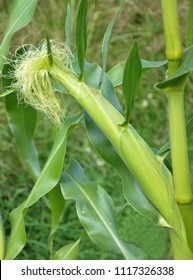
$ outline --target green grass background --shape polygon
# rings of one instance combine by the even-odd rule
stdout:
[[[160,1],[144,0],[128,0],[119,16],[114,29],[109,49],[107,69],[127,58],[133,40],[137,39],[139,45],[142,58],[150,60],[164,60],[164,43],[162,29]],[[19,158],[14,144],[14,140],[7,123],[3,101],[1,98],[0,103],[0,205],[5,227],[6,236],[10,233],[9,212],[25,199],[33,186],[32,182]],[[169,129],[167,115],[167,100],[163,93],[155,91],[154,84],[165,77],[165,68],[144,73],[136,98],[131,123],[152,147],[159,148],[168,140]],[[98,158],[87,139],[83,125],[74,130],[69,140],[65,164],[66,168],[73,158],[78,160],[82,165],[88,177],[99,182],[112,197],[117,207],[125,202],[121,192],[120,179],[114,169]],[[167,231],[163,228],[154,225],[146,218],[138,214],[132,209],[128,207],[118,215],[118,224],[119,232],[123,239],[133,243],[142,248],[148,253],[150,259],[170,259],[170,246]],[[40,0],[33,20],[28,26],[17,33],[11,43],[10,53],[13,53],[16,47],[26,43],[32,43],[36,45],[45,37],[45,30],[49,32],[50,38],[65,41],[64,28],[67,1],[61,0]],[[50,214],[49,210],[42,200],[30,208],[26,218],[27,238],[27,243],[24,249],[17,258],[22,259],[49,259],[49,254],[47,243],[50,227]],[[94,1],[89,1],[89,13],[88,22],[89,26],[87,60],[101,64],[101,45],[103,36],[109,22],[121,1],[117,0],[98,0],[97,9],[94,9]],[[54,244],[56,249],[77,239],[83,230],[76,216],[75,206],[73,202],[67,202],[62,222],[55,235],[55,240]],[[49,153],[52,143],[52,129],[48,121],[39,116],[35,139],[41,163],[43,165]],[[79,259],[121,259],[121,256],[107,252],[93,244],[87,236],[80,244]],[[0,12],[1,16],[0,31],[0,38],[2,38],[7,22],[12,1],[0,0]],[[186,120],[193,114],[193,101],[192,92],[193,88],[191,78],[186,88]],[[180,1],[179,8],[183,39],[188,9],[188,0]],[[193,166],[193,139],[191,135],[188,140],[191,165],[191,171]],[[117,94],[121,99],[121,88],[117,88]],[[75,14],[80,1],[76,0],[75,5]],[[72,31],[75,31],[75,22],[72,20]]]

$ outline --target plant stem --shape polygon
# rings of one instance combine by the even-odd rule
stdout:
[[[177,6],[177,0],[163,0],[161,1],[162,5],[162,13],[164,30],[166,51],[166,56],[168,60],[177,60],[181,59],[183,53],[181,39],[180,34],[178,13]]]
[[[170,133],[170,137],[172,157],[172,164],[174,177],[175,195],[176,201],[181,204],[191,203],[192,199],[192,191],[190,183],[189,164],[187,146],[187,141],[185,124],[184,107],[184,94],[182,90],[177,91],[173,89],[167,91],[169,106],[169,111]]]
[[[184,84],[177,83],[175,87],[167,88],[165,91],[168,97],[169,109],[170,135],[173,176],[175,191],[175,199],[179,206],[182,218],[185,226],[188,243],[193,253],[193,207],[191,203],[193,199],[192,190],[190,180],[189,165],[186,130],[185,123],[184,100]],[[164,30],[166,49],[166,57],[168,60],[168,77],[172,76],[178,69],[181,63],[182,55],[183,53],[179,25],[179,20],[177,6],[177,0],[162,0],[162,10]],[[172,234],[171,237],[175,259],[178,258],[179,252],[178,252],[183,245],[179,243],[178,238]]]
[[[179,204],[180,211],[183,219],[186,230],[187,238],[190,249],[193,251],[193,201],[192,203],[186,204]]]
[[[169,230],[169,232],[173,254],[175,260],[191,260],[193,259],[192,254],[189,248],[187,243],[186,238],[182,239],[181,235],[180,235],[176,232],[173,230]]]

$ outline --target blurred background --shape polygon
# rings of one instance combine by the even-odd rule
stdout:
[[[163,37],[160,1],[144,0],[128,0],[122,10],[114,27],[109,49],[107,69],[127,58],[133,41],[138,40],[141,57],[147,60],[164,60],[164,41]],[[25,199],[33,186],[33,182],[27,173],[19,158],[15,147],[14,140],[8,125],[4,108],[3,99],[0,99],[0,205],[5,227],[6,236],[10,233],[9,212]],[[159,148],[167,142],[169,131],[167,116],[167,100],[163,93],[154,90],[154,84],[165,78],[165,68],[158,69],[149,71],[143,74],[134,107],[131,123],[146,141],[154,148]],[[73,158],[79,161],[90,178],[97,181],[112,197],[117,207],[125,203],[121,193],[121,184],[119,176],[113,168],[105,163],[97,156],[88,140],[83,126],[79,126],[73,132],[69,139],[65,164],[66,168]],[[146,250],[150,259],[170,259],[169,240],[166,229],[154,225],[146,218],[139,215],[128,206],[118,217],[118,225],[120,234],[124,240],[131,242]],[[50,38],[65,41],[65,21],[67,0],[39,0],[34,17],[30,24],[16,34],[11,42],[10,56],[19,45],[30,43],[36,45],[45,38],[45,32],[48,31]],[[49,259],[49,253],[47,245],[47,239],[49,235],[50,223],[50,213],[44,202],[40,201],[29,209],[26,219],[27,236],[28,240],[25,248],[17,259]],[[121,2],[120,0],[98,0],[95,8],[95,1],[89,0],[88,27],[88,47],[86,58],[91,63],[97,62],[101,66],[101,45],[104,33],[110,20],[113,16]],[[77,219],[74,202],[66,202],[63,220],[55,236],[55,248],[57,249],[77,239],[83,230]],[[52,145],[53,133],[50,122],[39,115],[35,137],[35,141],[38,148],[40,161],[43,167]],[[93,244],[87,236],[80,245],[79,259],[121,259],[121,256],[104,251]],[[3,36],[13,0],[0,0],[0,40]],[[185,100],[186,104],[186,115],[187,121],[193,114],[192,77],[190,77],[186,90]],[[188,0],[180,0],[179,7],[182,37],[184,41],[185,24],[188,12]],[[72,22],[72,38],[75,31],[75,19],[80,0],[75,0],[73,9],[74,15]],[[193,139],[191,135],[188,140],[191,165],[191,171],[193,166]],[[121,100],[122,87],[116,89],[117,95]],[[75,50],[75,45],[72,39],[72,49]]]

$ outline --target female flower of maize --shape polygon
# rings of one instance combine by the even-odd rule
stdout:
[[[54,73],[52,71],[52,66],[49,60],[46,42],[43,42],[40,48],[31,47],[20,56],[16,62],[13,73],[11,74],[14,79],[13,88],[15,88],[17,92],[18,99],[20,102],[22,101],[43,113],[48,118],[56,125],[60,125],[64,118],[64,108],[61,96],[60,94],[54,91],[52,81],[54,77]],[[72,56],[70,52],[64,45],[56,44],[51,41],[52,56],[54,63],[60,68],[65,69],[66,72],[71,66],[71,60]]]

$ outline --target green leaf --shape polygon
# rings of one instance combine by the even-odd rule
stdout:
[[[4,259],[5,249],[5,241],[4,230],[3,223],[1,215],[1,212],[0,214],[0,260],[3,260]]]
[[[188,137],[192,132],[193,128],[193,115],[188,121],[186,125],[186,131]]]
[[[95,88],[99,88],[100,84],[100,76],[102,72],[102,68],[99,65],[95,64],[91,64],[87,62],[85,62],[85,83],[90,86]],[[106,73],[103,79],[102,94],[119,112],[122,112],[122,109],[115,94],[113,87]]]
[[[13,4],[12,9],[7,26],[3,40],[0,47],[0,72],[3,68],[3,66],[4,58],[7,54],[11,38],[16,32],[28,24],[31,20],[35,11],[35,10],[38,0],[15,0]]]
[[[191,46],[193,42],[193,1],[191,0],[189,2],[189,11],[187,23],[186,30],[186,46],[187,48]]]
[[[69,244],[63,247],[56,252],[53,258],[53,260],[76,260],[77,258],[77,257],[79,250],[79,244],[81,239],[79,238],[76,242],[72,243]]]
[[[125,2],[125,0],[123,0],[119,8],[117,10],[115,14],[111,20],[104,35],[102,45],[102,55],[103,69],[102,71],[100,80],[103,81],[103,78],[106,70],[107,60],[109,44],[111,37],[113,28],[119,14],[121,10],[123,5]]]
[[[77,18],[76,27],[76,44],[78,59],[79,66],[80,70],[80,74],[79,78],[80,80],[84,80],[84,61],[86,52],[87,44],[87,21],[87,0],[82,0],[80,4],[80,5]]]
[[[170,142],[168,141],[167,143],[163,145],[157,153],[157,155],[158,155],[165,158],[170,152],[171,148],[170,146]]]
[[[51,47],[50,40],[48,33],[46,33],[46,37],[47,49],[47,53],[50,66],[51,65],[53,65],[53,59]]]
[[[69,168],[63,175],[61,181],[61,187],[63,195],[65,199],[72,199],[76,201],[76,207],[78,216],[81,223],[85,229],[92,241],[98,245],[108,250],[115,251],[120,253],[127,259],[141,259],[147,256],[138,248],[130,244],[123,242],[119,237],[117,233],[116,225],[115,210],[114,204],[110,196],[106,193],[104,189],[94,183],[88,181],[83,172],[82,168],[77,162],[73,161]]]
[[[44,167],[39,177],[30,193],[25,201],[12,211],[10,215],[11,227],[11,233],[8,241],[5,259],[14,259],[24,246],[26,242],[26,235],[24,218],[27,212],[27,209],[49,192],[56,186],[59,181],[61,175],[63,164],[64,157],[66,149],[66,141],[67,137],[74,126],[78,124],[82,120],[82,115],[78,115],[71,117],[67,118],[65,122],[61,126],[56,134],[52,149]]]
[[[123,93],[126,103],[126,112],[125,116],[126,118],[124,124],[128,124],[129,120],[130,122],[131,113],[134,101],[134,98],[137,91],[138,86],[142,72],[142,68],[141,61],[138,49],[138,47],[136,41],[133,45],[127,60],[125,66],[123,77]]]
[[[71,35],[71,7],[69,3],[68,2],[67,8],[67,12],[65,24],[65,28],[66,42],[67,47],[70,49],[70,43],[71,39],[70,41]]]
[[[113,87],[116,87],[121,85],[123,80],[123,75],[126,62],[126,60],[125,60],[120,63],[119,63],[110,69],[107,74],[109,77],[113,85]],[[161,61],[149,61],[141,59],[142,70],[145,71],[149,70],[163,66],[167,64],[167,60]]]
[[[20,156],[27,170],[34,181],[37,179],[40,173],[40,168],[39,164],[38,155],[34,142],[33,137],[36,126],[36,118],[37,114],[35,110],[31,107],[27,107],[23,104],[18,104],[17,96],[17,92],[12,92],[12,94],[5,96],[5,107],[9,125],[14,137],[17,149]],[[5,77],[7,73],[12,70],[12,64],[6,64],[3,69],[3,84],[4,90],[12,84],[13,80],[11,79],[6,79]]]
[[[50,251],[51,255],[51,259],[52,259],[53,251],[53,241],[54,235],[56,231],[57,230],[62,218],[64,210],[65,202],[62,195],[59,185],[58,185],[52,189],[49,193],[49,198],[51,214],[51,227],[49,236],[48,240],[48,244]]]
[[[170,78],[155,85],[158,89],[164,89],[170,87],[176,87],[180,86],[183,87],[185,83],[189,73],[190,72],[193,70],[193,47],[191,47],[185,51],[181,66],[178,69],[175,73],[175,74],[170,77]]]

